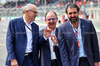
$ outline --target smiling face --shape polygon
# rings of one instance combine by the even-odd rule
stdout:
[[[68,8],[67,11],[67,15],[69,19],[71,22],[72,23],[76,23],[78,19],[79,13],[77,10],[77,8]]]
[[[58,19],[56,15],[55,16],[54,12],[48,12],[46,16],[45,21],[49,29],[54,30],[55,30],[57,21]]]

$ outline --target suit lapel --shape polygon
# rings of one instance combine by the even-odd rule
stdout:
[[[82,39],[84,45],[85,34],[84,36],[85,31],[84,27],[85,29],[85,25],[82,19],[80,19],[81,21],[81,26],[80,24],[81,29]]]
[[[34,21],[31,25],[32,29],[32,37],[34,43],[35,35],[35,30],[36,32],[35,28]]]
[[[24,35],[26,35],[26,33],[25,26],[24,22],[23,17],[21,17],[20,24],[21,27],[23,32],[25,33]]]
[[[55,34],[58,39],[58,28],[56,28]]]
[[[73,38],[73,40],[74,40],[76,45],[78,46],[77,41],[75,35],[75,34],[71,25],[70,26],[70,22],[68,22],[67,25],[67,36]]]

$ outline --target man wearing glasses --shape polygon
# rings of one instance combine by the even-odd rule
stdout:
[[[47,25],[47,27],[41,30],[40,33],[40,37],[43,37],[45,38],[45,42],[43,39],[42,41],[44,41],[44,43],[39,43],[40,47],[40,52],[41,66],[62,66],[60,58],[59,50],[58,46],[58,42],[56,37],[58,34],[58,28],[56,28],[56,24],[58,20],[58,18],[56,13],[52,11],[50,11],[46,13],[45,16],[45,21]],[[49,37],[44,37],[45,36],[45,32],[44,34],[45,30],[47,33],[47,30],[51,30],[50,36],[48,33]]]
[[[34,22],[38,12],[37,11],[36,6],[32,4],[28,4],[24,6],[23,9],[23,17],[11,20],[9,23],[7,34],[6,43],[8,55],[7,56],[6,65],[9,66],[39,66],[38,54],[38,50],[37,45],[39,35],[39,31],[38,24],[37,26]]]

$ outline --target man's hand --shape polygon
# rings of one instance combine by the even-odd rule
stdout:
[[[47,38],[51,36],[51,34],[52,30],[45,28],[44,33],[44,37]]]
[[[58,44],[58,41],[56,35],[53,35],[52,34],[51,39],[54,43],[54,44]]]
[[[12,59],[14,60],[11,60],[11,66],[18,66],[17,60],[16,59]]]
[[[95,66],[99,66],[99,62],[95,62],[94,65]]]

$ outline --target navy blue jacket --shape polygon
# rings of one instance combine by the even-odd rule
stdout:
[[[65,23],[58,27],[59,31],[58,29],[58,36],[59,46],[61,57],[61,59],[63,66],[78,66],[79,62],[79,50],[76,38],[72,27],[69,22],[69,20],[65,22]],[[84,48],[84,50],[90,64],[90,66],[94,66],[94,62],[99,62],[99,49],[97,37],[96,32],[92,23],[90,20],[80,19],[81,20],[81,24],[80,27],[81,25],[82,40]]]
[[[8,28],[6,42],[7,50],[8,56],[7,54],[6,64],[7,66],[11,66],[11,62],[9,62],[13,59],[17,59],[18,63],[18,66],[22,66],[23,60],[24,60],[24,56],[26,48],[27,43],[27,39],[25,27],[24,21],[22,16],[21,18],[14,19],[9,22],[9,24]],[[35,64],[35,66],[39,66],[38,53],[38,45],[37,47],[38,43],[37,45],[39,34],[39,30],[38,25],[36,25],[33,21],[32,28],[32,36],[33,40],[32,44],[33,48],[33,60],[35,61],[33,61]]]
[[[40,42],[39,45],[40,45],[40,64],[41,66],[51,66],[51,52],[50,52],[50,45],[49,45],[49,40],[46,41],[45,39],[41,39],[41,41],[39,41]],[[58,66],[62,66],[61,59],[60,59],[60,53],[59,53],[59,49],[58,46],[53,47],[55,48],[55,54],[56,54],[57,62],[58,63]],[[39,37],[43,37],[43,32],[44,32],[44,29],[41,30],[39,34]],[[56,34],[55,35],[58,36],[58,29],[56,28]],[[41,41],[42,41],[42,42]]]

